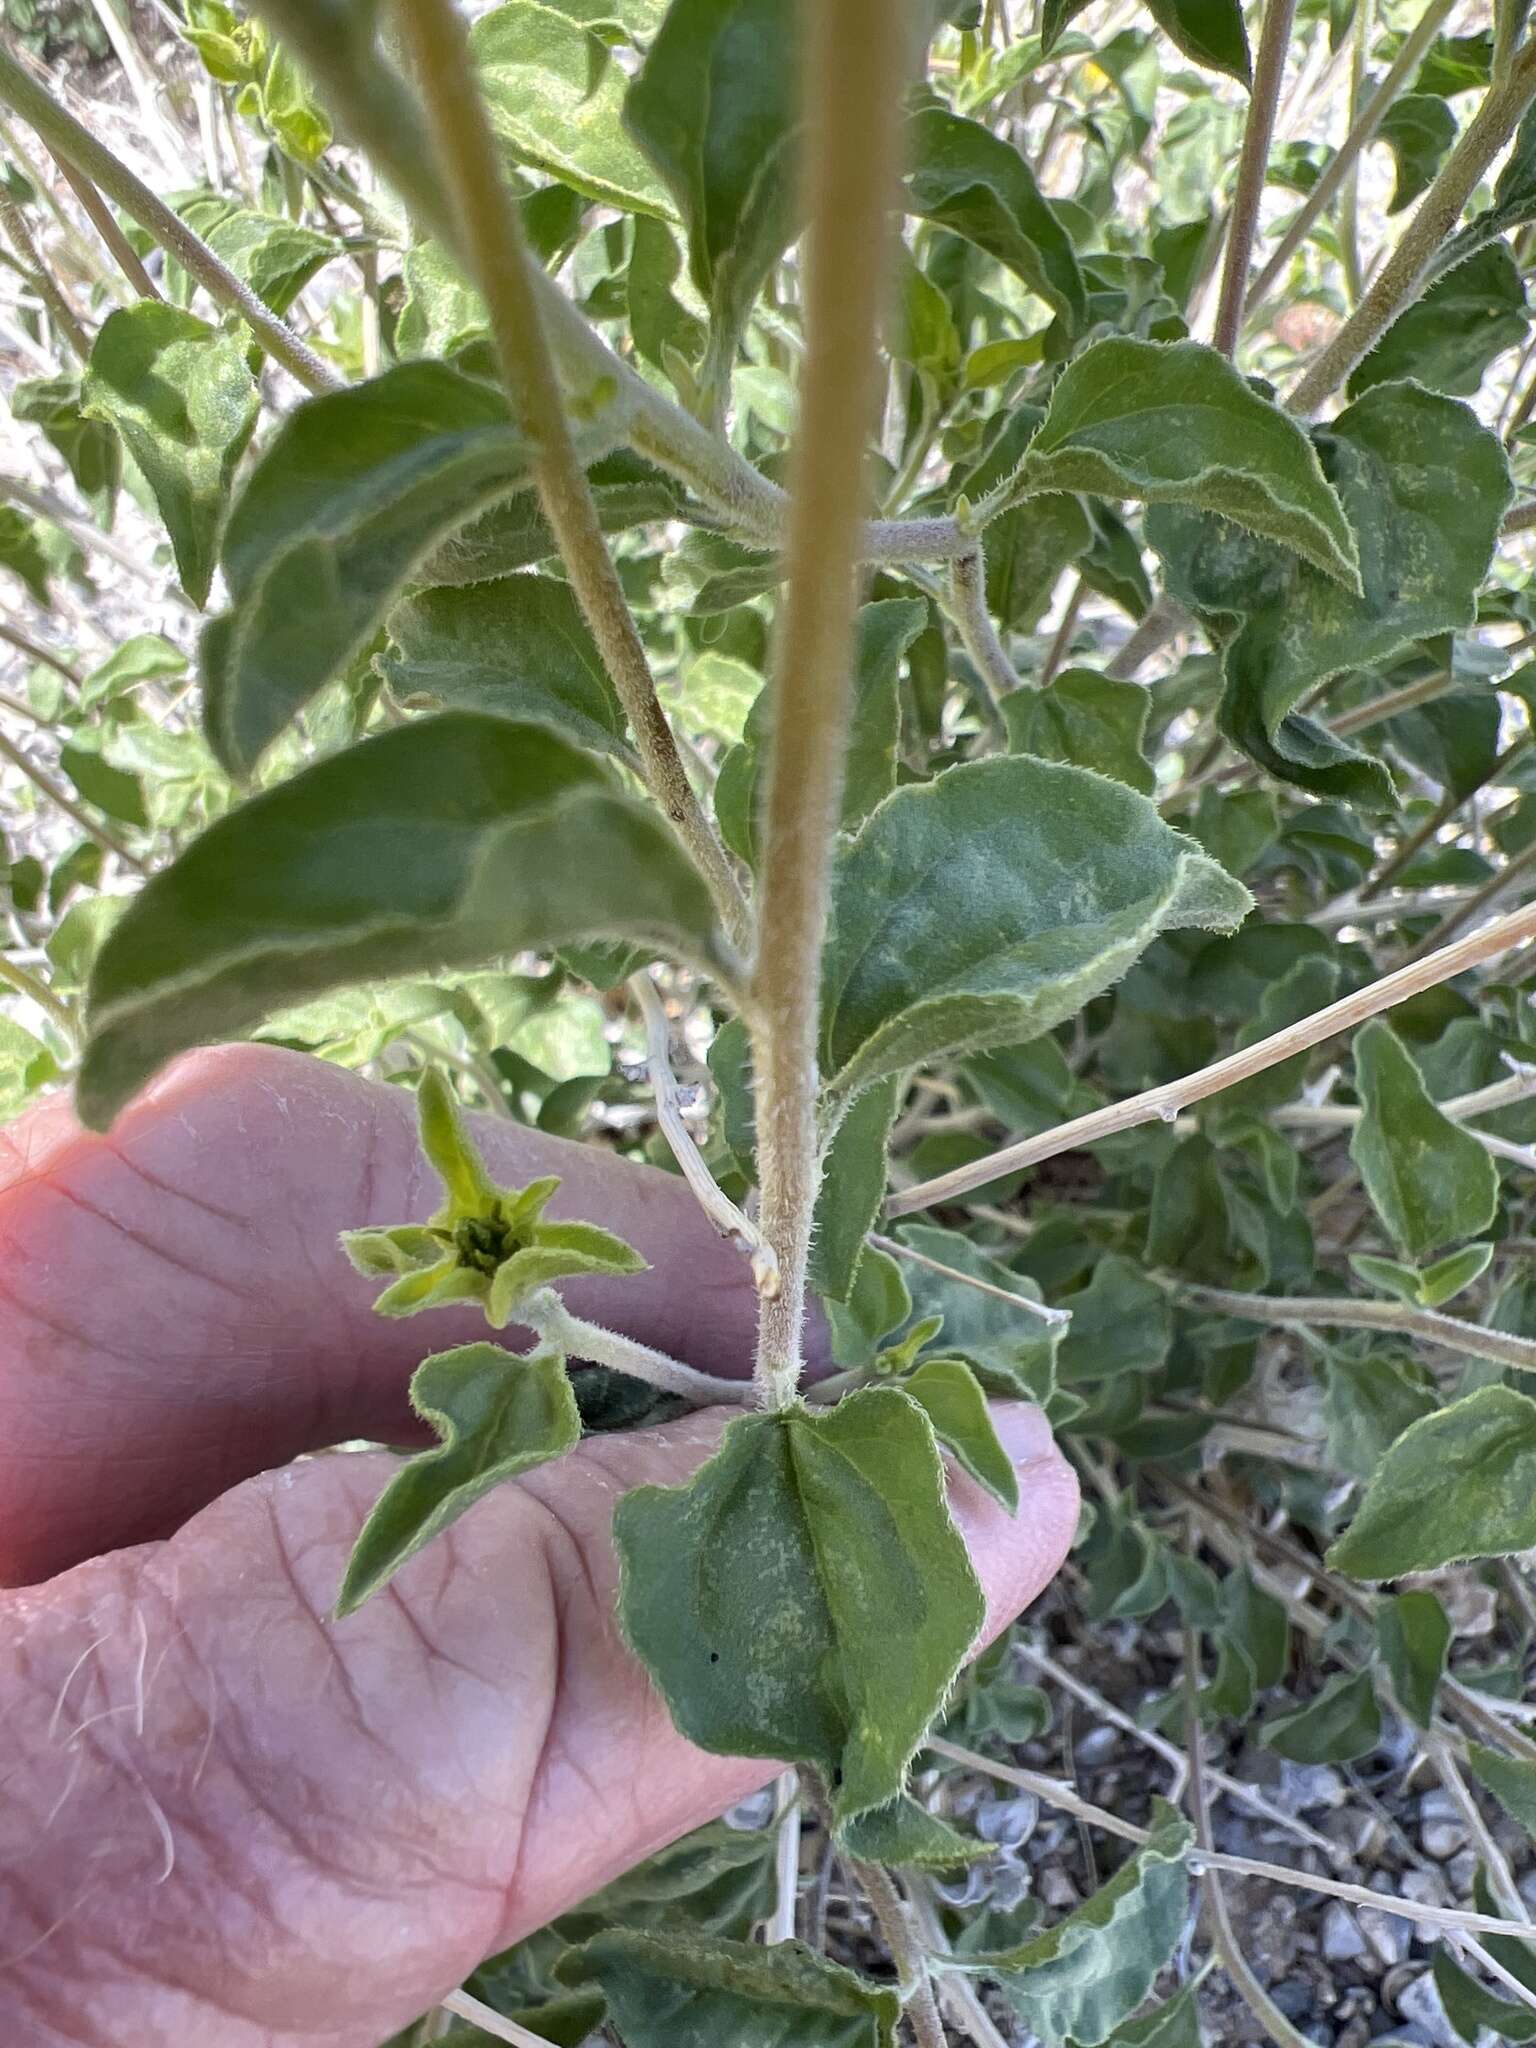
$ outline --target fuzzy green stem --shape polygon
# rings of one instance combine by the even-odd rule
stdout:
[[[781,1288],[762,1303],[757,1364],[758,1397],[769,1407],[793,1401],[803,1366],[802,1340],[812,1213],[820,1177],[817,1113],[817,1049],[821,952],[827,912],[831,855],[840,809],[862,515],[868,492],[866,445],[879,398],[877,331],[888,271],[888,214],[894,189],[905,42],[887,0],[846,0],[805,13],[805,72],[810,237],[805,301],[807,346],[795,447],[787,552],[789,580],[774,661],[774,718],[764,817],[760,941],[754,978],[761,1224],[780,1264]]]
[[[699,1405],[743,1405],[752,1398],[749,1382],[728,1380],[700,1372],[647,1345],[573,1314],[554,1290],[547,1288],[535,1292],[517,1313],[517,1318],[541,1338],[572,1357],[630,1375]]]
[[[475,79],[466,28],[451,0],[397,0],[396,16],[415,69],[439,150],[441,168],[458,224],[456,243],[486,302],[498,357],[513,409],[531,445],[534,484],[581,608],[630,723],[650,789],[693,856],[734,943],[745,948],[751,919],[734,872],[694,793],[657,694],[647,657],[614,567],[566,414],[540,314],[519,215],[503,173],[501,155]]]
[[[968,553],[952,561],[946,611],[955,626],[976,675],[976,697],[986,721],[996,736],[1006,741],[1007,727],[1001,708],[1001,700],[1024,686],[1006,651],[987,608],[985,559],[979,538]]]
[[[0,48],[0,98],[38,133],[51,152],[67,160],[169,252],[224,310],[238,314],[274,360],[282,364],[309,391],[317,393],[339,388],[341,380],[215,253],[120,160],[76,120],[5,51]]]
[[[1399,242],[1351,317],[1319,354],[1287,400],[1292,410],[1304,416],[1316,410],[1344,381],[1418,295],[1443,244],[1456,225],[1477,184],[1516,129],[1536,94],[1536,44],[1529,44],[1516,56],[1505,76],[1491,84],[1477,112],[1429,188]]]
[[[1214,346],[1229,358],[1234,352],[1240,332],[1252,253],[1297,0],[1267,0],[1256,58],[1251,98],[1244,134],[1235,194],[1229,219],[1223,276],[1213,335]]]

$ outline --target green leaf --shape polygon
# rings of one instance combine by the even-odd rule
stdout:
[[[84,411],[82,385],[72,377],[18,382],[10,393],[10,409],[15,419],[35,424],[62,456],[80,490],[106,525],[111,526],[121,475],[121,445],[113,428],[102,420],[90,418]]]
[[[1381,1738],[1381,1716],[1369,1670],[1336,1675],[1308,1705],[1265,1722],[1259,1732],[1261,1741],[1291,1761],[1303,1764],[1344,1763],[1356,1760],[1373,1750]]]
[[[1508,1555],[1536,1544],[1536,1401],[1501,1385],[1486,1386],[1413,1423],[1395,1441],[1380,1462],[1353,1523],[1328,1553],[1329,1566],[1363,1579],[1388,1579],[1469,1559]]]
[[[841,1820],[887,1804],[903,1790],[907,1767],[983,1623],[985,1602],[945,1500],[943,1470],[931,1427],[918,1405],[893,1387],[855,1392],[825,1414],[796,1409],[732,1421],[715,1456],[683,1487],[638,1489],[621,1500],[614,1520],[624,1628],[685,1736],[714,1753],[794,1761],[821,1771]]]
[[[1428,1729],[1432,1723],[1436,1694],[1445,1666],[1452,1635],[1451,1625],[1436,1595],[1426,1591],[1411,1591],[1381,1599],[1375,1615],[1378,1642],[1398,1701],[1419,1727]]]
[[[832,922],[823,963],[823,1066],[831,1089],[842,1097],[915,1064],[1022,1041],[1054,1027],[1119,978],[1160,931],[1188,926],[1231,928],[1247,913],[1248,892],[1160,819],[1144,797],[1082,769],[1014,756],[955,767],[928,785],[899,789],[876,810],[839,856],[834,874]]]
[[[630,330],[638,353],[663,372],[678,358],[691,365],[702,355],[708,334],[704,324],[680,302],[671,289],[681,270],[681,259],[672,229],[664,223],[640,215],[636,218],[626,286]]]
[[[1149,796],[1155,786],[1155,775],[1141,748],[1150,707],[1150,695],[1144,686],[1120,680],[1084,667],[1062,670],[1047,690],[1015,690],[1003,699],[1002,707],[1011,751],[1088,768]]]
[[[624,71],[605,55],[586,29],[557,10],[528,0],[514,0],[481,17],[471,32],[471,44],[495,132],[516,159],[541,168],[588,197],[630,212],[667,216],[670,208],[649,163],[628,135],[622,118],[626,81]]]
[[[1351,398],[1386,380],[1411,377],[1430,390],[1462,396],[1477,394],[1489,365],[1502,353],[1523,343],[1529,323],[1525,284],[1508,246],[1496,241],[1440,276],[1396,321],[1352,373],[1348,387]]]
[[[1147,539],[1165,558],[1171,592],[1206,617],[1243,621],[1225,652],[1225,686],[1218,721],[1223,733],[1263,769],[1313,793],[1381,807],[1391,793],[1384,768],[1294,709],[1299,698],[1342,670],[1379,665],[1416,639],[1470,624],[1509,499],[1508,469],[1501,446],[1465,406],[1407,383],[1378,385],[1317,433],[1323,472],[1338,493],[1359,544],[1364,594],[1357,597],[1304,562],[1221,521],[1156,507],[1147,515]]]
[[[896,786],[900,714],[898,683],[901,662],[927,623],[927,607],[922,601],[885,599],[863,606],[857,618],[852,705],[847,736],[841,818],[843,830],[852,832]],[[722,763],[715,794],[716,814],[727,845],[743,859],[755,863],[757,814],[760,801],[763,755],[770,727],[771,693],[762,691],[748,713],[741,743],[729,751]]]
[[[1350,1151],[1373,1205],[1395,1240],[1409,1256],[1417,1259],[1447,1241],[1472,1236],[1489,1228],[1498,1202],[1498,1174],[1490,1155],[1473,1134],[1448,1118],[1433,1102],[1411,1055],[1386,1022],[1375,1018],[1358,1033],[1354,1043],[1356,1084],[1365,1115],[1352,1136]]]
[[[1350,1255],[1351,1266],[1367,1284],[1415,1307],[1437,1308],[1455,1297],[1485,1272],[1494,1254],[1491,1242],[1468,1245],[1444,1257],[1423,1270],[1392,1260],[1368,1254]]]
[[[103,662],[87,674],[80,695],[81,709],[88,709],[117,698],[142,682],[180,676],[188,667],[187,656],[158,633],[143,633],[129,637]]]
[[[395,606],[386,621],[391,643],[375,662],[398,699],[408,704],[420,698],[436,706],[495,712],[512,718],[546,724],[583,747],[629,760],[625,717],[570,586],[548,575],[516,574],[481,583],[419,591]]]
[[[1154,1798],[1151,1837],[1087,1902],[1059,1924],[1013,1951],[964,1957],[963,1967],[997,1979],[1005,1996],[1028,2027],[1050,2045],[1071,2041],[1092,2048],[1108,2039],[1146,1997],[1180,1941],[1188,1914],[1189,1884],[1187,1857],[1194,1839],[1191,1825],[1161,1798]]]
[[[1096,1381],[1133,1373],[1154,1373],[1165,1362],[1171,1338],[1172,1320],[1169,1294],[1132,1260],[1115,1252],[1097,1260],[1087,1287],[1070,1298],[1072,1321],[1058,1353],[1058,1368],[1064,1384]]]
[[[795,1941],[766,1946],[696,1935],[658,1934],[614,1927],[561,1958],[556,1974],[564,1984],[598,1984],[607,1999],[611,2016],[627,2048],[722,2048],[725,2043],[751,2043],[753,2048],[894,2048],[901,2001],[898,1992],[872,1983]]]
[[[0,502],[0,567],[11,570],[22,582],[35,603],[44,610],[51,608],[50,576],[54,566],[44,542],[45,529],[16,506]]]
[[[561,1354],[550,1349],[519,1356],[482,1341],[427,1358],[410,1382],[411,1404],[442,1440],[438,1448],[409,1459],[375,1502],[354,1546],[336,1603],[337,1617],[351,1613],[389,1580],[400,1567],[494,1487],[539,1464],[564,1455],[579,1442],[582,1427]]]
[[[847,1302],[868,1232],[877,1222],[887,1187],[887,1142],[898,1104],[898,1085],[892,1080],[868,1091],[848,1109],[828,1149],[814,1213],[809,1275],[812,1285],[823,1297]]]
[[[250,438],[257,417],[258,395],[242,343],[173,306],[155,300],[109,314],[96,337],[84,385],[84,412],[115,427],[147,480],[171,540],[182,587],[198,606],[207,601],[233,471]]]
[[[963,1834],[904,1794],[895,1801],[850,1820],[837,1829],[837,1848],[860,1861],[898,1867],[952,1870],[993,1855],[992,1844]]]
[[[987,1254],[962,1233],[910,1222],[901,1228],[902,1242],[929,1259],[1017,1298],[1020,1306],[914,1263],[903,1263],[903,1284],[910,1280],[910,1300],[920,1318],[941,1317],[946,1349],[963,1354],[989,1393],[1047,1402],[1055,1387],[1055,1358],[1063,1327],[1030,1312],[1028,1305],[1041,1299],[1038,1284]]]
[[[1199,1978],[1195,1978],[1174,1997],[1137,2018],[1126,2022],[1115,2031],[1106,2044],[1106,2048],[1204,2048],[1204,2036],[1201,2028],[1198,2002]]]
[[[1532,1836],[1536,1836],[1536,1765],[1470,1741],[1467,1745],[1467,1759],[1476,1777],[1512,1818]]]
[[[187,223],[258,297],[279,315],[286,314],[300,292],[325,264],[343,254],[343,243],[286,217],[246,209],[217,194],[200,194],[178,208]]]
[[[1488,2038],[1488,2030],[1501,2039],[1522,2044],[1536,2039],[1536,2014],[1528,2005],[1495,1995],[1469,1975],[1442,1947],[1433,1958],[1433,1978],[1447,2018],[1457,2033],[1471,2045]]]
[[[1432,1381],[1418,1361],[1378,1351],[1365,1359],[1341,1353],[1331,1357],[1327,1366],[1323,1413],[1327,1429],[1329,1461],[1335,1469],[1362,1480],[1370,1480],[1388,1449],[1409,1426],[1435,1411],[1438,1405]]]
[[[1456,117],[1443,98],[1433,93],[1411,92],[1401,95],[1385,112],[1378,129],[1378,139],[1390,148],[1396,165],[1396,183],[1386,211],[1393,215],[1414,202],[1430,185],[1457,135]]]
[[[901,1382],[902,1389],[925,1410],[937,1436],[969,1474],[1012,1514],[1018,1510],[1019,1494],[1014,1465],[998,1439],[985,1394],[970,1366],[964,1360],[946,1358],[927,1360]]]
[[[453,257],[439,242],[424,240],[414,244],[404,252],[400,271],[407,293],[396,324],[395,347],[400,357],[449,357],[488,332],[488,314],[480,294],[467,281]]]
[[[959,234],[1002,263],[1057,312],[1068,332],[1078,332],[1087,322],[1087,291],[1067,229],[1039,189],[1022,153],[984,126],[933,106],[914,115],[908,137],[907,210]]]
[[[673,0],[623,104],[625,126],[659,172],[687,228],[691,278],[713,317],[712,350],[727,365],[757,293],[795,231],[795,201],[792,141],[798,71],[794,11],[787,0]]]
[[[500,393],[444,364],[422,362],[399,365],[367,383],[311,399],[291,413],[248,479],[229,520],[221,552],[232,608],[210,624],[203,637],[207,733],[217,758],[233,774],[245,774],[295,714],[368,641],[414,564],[473,513],[528,482],[525,452]]]
[[[1049,408],[1015,475],[1018,495],[1065,490],[1190,507],[1221,515],[1253,533],[1280,543],[1353,592],[1359,590],[1359,560],[1354,536],[1303,428],[1276,405],[1259,395],[1220,352],[1191,340],[1164,345],[1116,335],[1095,343],[1069,364],[1053,388]]]
[[[605,932],[637,938],[706,962],[715,955],[712,912],[704,885],[657,814],[616,791],[600,768],[545,729],[471,713],[450,713],[384,733],[314,765],[216,823],[135,897],[95,966],[78,1102],[86,1122],[101,1128],[160,1065],[189,1046],[242,1034],[272,1010],[351,983],[481,965],[488,958]]]
[[[147,827],[149,820],[145,810],[143,790],[138,777],[112,765],[94,747],[73,742],[60,749],[60,764],[80,794],[108,816],[139,829]]]
[[[1147,0],[1148,11],[1176,47],[1198,64],[1225,73],[1247,85],[1251,76],[1251,62],[1240,0]],[[1041,17],[1042,48],[1048,55],[1067,25],[1088,4],[1088,0],[1046,0]]]

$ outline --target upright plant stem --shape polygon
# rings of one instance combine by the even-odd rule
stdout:
[[[459,245],[486,302],[501,368],[514,410],[533,450],[532,469],[537,492],[582,610],[630,722],[649,786],[689,849],[737,946],[747,945],[749,916],[729,861],[698,803],[660,703],[645,653],[614,567],[570,429],[534,292],[519,214],[505,180],[500,153],[474,75],[466,29],[451,0],[397,0],[396,12],[438,144],[441,168],[459,223]]]
[[[1328,208],[1363,151],[1374,138],[1386,114],[1415,73],[1455,0],[1430,0],[1380,84],[1364,104],[1344,140],[1304,200],[1291,224],[1250,286],[1244,308],[1244,319],[1252,321],[1318,217]]]
[[[0,49],[0,100],[11,106],[57,156],[68,160],[174,257],[222,308],[243,318],[263,347],[309,391],[317,393],[338,388],[342,381],[163,201],[25,71],[4,49]]]
[[[841,801],[860,532],[867,493],[866,444],[879,396],[876,332],[887,280],[887,212],[896,181],[898,120],[904,72],[903,12],[885,0],[843,0],[804,10],[809,242],[805,306],[806,351],[795,449],[787,552],[789,581],[774,660],[774,720],[765,811],[754,1030],[763,1229],[779,1260],[782,1285],[761,1307],[757,1369],[758,1398],[769,1407],[793,1401],[801,1372],[807,1255],[819,1172],[816,1094],[820,959],[826,918],[831,849]]]
[[[1521,51],[1505,76],[1491,83],[1477,112],[1425,194],[1408,227],[1349,320],[1319,354],[1287,400],[1292,410],[1304,415],[1314,411],[1343,382],[1419,292],[1440,249],[1456,225],[1477,184],[1512,135],[1536,94],[1536,46],[1533,42]]]
[[[1358,303],[1362,288],[1359,241],[1358,164],[1352,166],[1344,182],[1340,197],[1338,228],[1344,272],[1351,305]],[[1349,124],[1351,132],[1358,123],[1363,99],[1372,17],[1372,0],[1356,0],[1351,37]]]
[[[1240,334],[1253,247],[1297,0],[1267,0],[1256,58],[1250,106],[1245,129],[1234,200],[1229,220],[1223,275],[1213,335],[1213,345],[1230,358]]]

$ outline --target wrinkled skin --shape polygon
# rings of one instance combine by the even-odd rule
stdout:
[[[287,1461],[347,1437],[407,1438],[406,1379],[423,1352],[474,1334],[472,1314],[389,1326],[369,1316],[371,1292],[334,1249],[339,1228],[426,1215],[437,1191],[416,1163],[409,1099],[290,1053],[243,1047],[184,1060],[100,1139],[57,1102],[0,1136],[0,1585],[0,1688],[0,2040],[17,2048],[372,2048],[457,1983],[475,1964],[765,1781],[768,1766],[702,1755],[676,1735],[615,1631],[612,1505],[635,1482],[683,1479],[718,1440],[720,1413],[584,1447],[481,1503],[347,1622],[327,1618],[350,1542],[392,1464],[384,1453]],[[647,1277],[571,1287],[573,1304],[721,1374],[747,1370],[754,1305],[738,1253],[714,1237],[674,1179],[500,1124],[482,1132],[494,1173],[566,1172],[553,1213],[588,1216],[632,1238],[654,1263]],[[1015,1521],[958,1478],[954,1501],[986,1587],[994,1631],[1036,1594],[1060,1562],[1076,1519],[1076,1489],[1036,1410],[999,1410],[1025,1502]]]

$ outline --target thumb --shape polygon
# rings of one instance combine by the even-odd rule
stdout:
[[[495,1492],[400,1572],[387,1590],[341,1624],[327,1618],[352,1539],[392,1467],[383,1455],[334,1455],[247,1481],[163,1543],[99,1559],[0,1604],[0,1712],[9,1736],[0,1825],[0,2037],[38,2043],[195,2039],[211,2048],[368,2048],[435,2002],[478,1963],[767,1780],[772,1767],[700,1754],[680,1737],[617,1633],[611,1511],[632,1485],[685,1479],[716,1446],[725,1417],[713,1413],[633,1436],[590,1439],[567,1459]],[[999,1410],[1025,1502],[1014,1520],[963,1481],[955,1504],[988,1592],[994,1631],[1040,1589],[1061,1559],[1075,1523],[1076,1486],[1036,1410]]]

